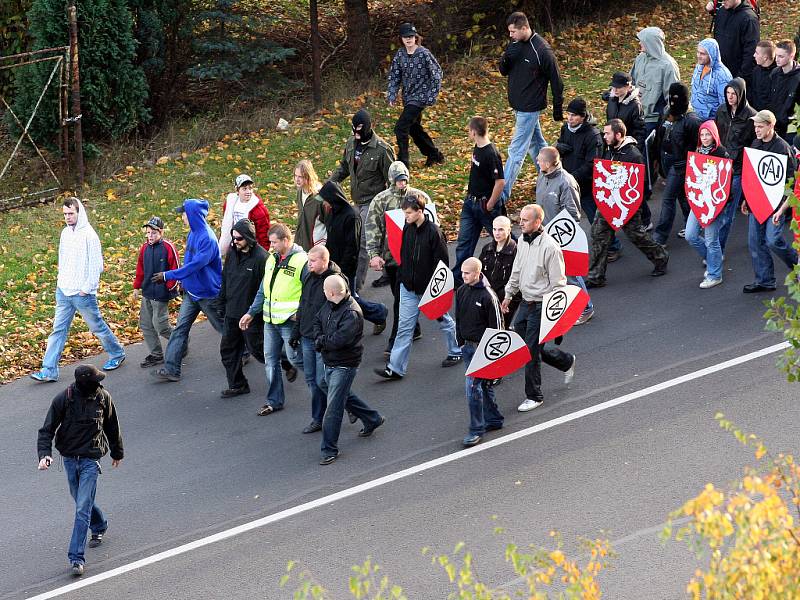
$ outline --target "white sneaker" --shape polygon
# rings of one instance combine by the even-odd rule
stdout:
[[[685,227],[678,232],[677,237],[681,238],[685,238]]]
[[[543,404],[543,400],[537,400],[527,399],[519,405],[517,410],[520,412],[527,412],[532,410],[538,407]]]
[[[702,289],[706,289],[714,287],[722,283],[722,279],[713,279],[706,276],[702,282],[698,286]]]
[[[565,372],[564,377],[564,384],[570,384],[574,378],[576,362],[577,360],[575,355],[571,355],[573,356],[573,361],[570,368]]]

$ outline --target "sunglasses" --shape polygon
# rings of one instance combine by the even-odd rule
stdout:
[[[244,240],[245,238],[241,236],[232,235],[232,239],[236,242]]]

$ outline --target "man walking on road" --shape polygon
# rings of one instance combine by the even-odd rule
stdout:
[[[73,575],[81,576],[84,572],[87,531],[91,530],[90,548],[95,548],[101,544],[108,525],[104,513],[95,502],[98,476],[101,472],[100,459],[110,450],[113,467],[118,467],[124,455],[122,437],[117,414],[111,395],[100,383],[106,375],[91,365],[79,365],[75,370],[75,382],[53,399],[42,427],[39,431],[37,446],[39,461],[38,470],[47,470],[52,463],[52,444],[54,436],[56,448],[62,456],[71,496],[75,502],[75,517],[68,555]]]
[[[501,74],[508,77],[508,100],[516,115],[514,134],[509,146],[504,177],[505,183],[501,199],[501,204],[509,199],[514,184],[527,154],[535,164],[538,152],[547,144],[542,133],[539,118],[541,113],[547,106],[547,87],[549,82],[553,98],[553,119],[560,122],[563,118],[563,84],[556,59],[551,47],[544,39],[532,30],[525,14],[521,12],[514,12],[506,20],[511,41],[500,59],[499,70]]]
[[[328,403],[322,424],[321,465],[329,465],[337,459],[339,453],[338,442],[344,410],[362,421],[363,425],[358,437],[370,437],[377,428],[384,424],[385,418],[361,400],[351,389],[361,361],[363,352],[363,319],[360,308],[349,292],[345,279],[340,275],[331,275],[324,280],[324,292],[327,300],[317,314],[314,324],[315,349],[322,354],[325,375],[322,387],[327,396]]]
[[[92,333],[99,338],[110,359],[101,367],[106,371],[116,370],[126,358],[124,350],[100,313],[96,297],[103,266],[103,259],[100,239],[90,224],[85,208],[78,198],[70,197],[64,200],[62,209],[66,225],[61,232],[58,259],[58,275],[56,291],[56,307],[52,334],[48,337],[47,347],[40,370],[30,375],[32,379],[41,382],[56,382],[59,375],[58,363],[65,346],[72,321],[76,312],[80,313]]]
[[[508,312],[511,300],[517,292],[521,292],[523,300],[519,308],[513,329],[523,337],[531,353],[531,359],[525,366],[525,399],[518,407],[518,411],[525,412],[535,409],[543,403],[543,394],[541,388],[541,361],[565,373],[564,382],[569,385],[574,376],[576,357],[555,348],[549,348],[544,344],[539,344],[539,337],[543,295],[566,285],[565,265],[561,249],[553,238],[546,233],[542,226],[544,215],[543,207],[533,204],[524,206],[520,213],[520,227],[523,235],[517,242],[517,251],[511,276],[505,290],[506,294],[501,306],[502,313]]]

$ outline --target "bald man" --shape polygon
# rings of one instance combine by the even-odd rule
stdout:
[[[320,384],[327,397],[327,405],[322,424],[321,465],[329,465],[338,458],[338,440],[345,409],[363,422],[363,426],[358,435],[362,437],[368,437],[385,422],[385,418],[365,403],[350,390],[362,359],[363,317],[360,307],[352,297],[345,279],[339,274],[332,274],[324,279],[324,290],[326,301],[315,316],[313,330],[315,350],[321,354],[324,366],[324,378]]]
[[[456,292],[456,332],[458,344],[462,347],[462,356],[468,370],[482,336],[487,328],[502,329],[503,325],[499,300],[486,277],[482,273],[482,264],[479,259],[472,257],[464,261],[461,267],[461,273],[464,283]],[[470,418],[469,430],[463,441],[464,446],[474,446],[480,442],[485,432],[502,428],[503,424],[503,417],[496,404],[492,380],[482,379],[466,376],[466,395]]]
[[[524,338],[532,357],[525,367],[525,390],[526,398],[518,407],[518,411],[525,412],[535,409],[544,402],[541,387],[541,361],[565,373],[564,382],[569,385],[574,376],[576,357],[557,348],[550,348],[538,343],[542,308],[542,299],[544,295],[567,284],[564,261],[561,249],[555,240],[545,232],[542,226],[544,211],[539,205],[529,204],[520,211],[520,227],[523,235],[517,242],[517,252],[509,281],[506,286],[506,294],[501,306],[503,313],[508,312],[511,299],[517,292],[521,292],[522,300],[514,325],[514,330]]]

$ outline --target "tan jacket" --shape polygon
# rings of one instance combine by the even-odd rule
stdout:
[[[505,298],[512,298],[519,290],[524,301],[542,301],[543,295],[566,285],[565,265],[561,249],[555,240],[544,231],[530,243],[526,242],[522,236],[517,241],[517,253],[514,260],[511,275],[505,289]]]

